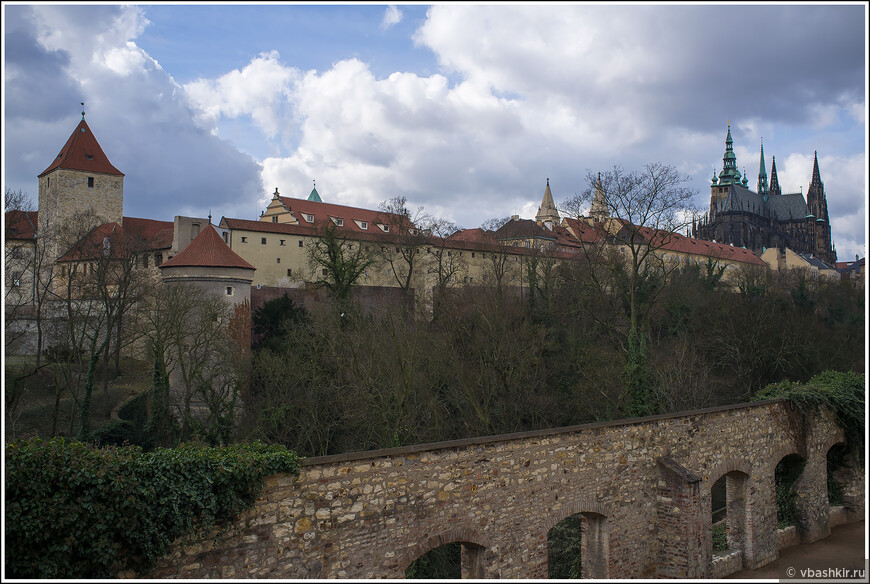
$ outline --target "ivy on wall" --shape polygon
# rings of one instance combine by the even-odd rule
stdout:
[[[838,424],[844,430],[845,442],[859,467],[863,465],[865,442],[865,379],[863,375],[852,371],[843,372],[825,371],[804,383],[792,382],[783,382],[769,385],[755,396],[756,400],[784,398],[794,405],[803,416],[817,413],[821,407],[825,407],[833,413]]]
[[[94,448],[57,437],[46,443],[39,439],[8,444],[6,448],[6,478],[5,555],[6,575],[11,578],[103,578],[115,576],[120,570],[131,569],[142,575],[156,560],[168,554],[176,538],[201,539],[217,528],[228,526],[256,500],[266,475],[299,471],[298,455],[282,446],[256,443],[217,447],[188,444],[145,452],[137,446]]]

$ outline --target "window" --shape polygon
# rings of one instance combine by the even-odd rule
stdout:
[[[321,272],[323,276],[327,276],[328,275],[328,271],[325,267]]]
[[[279,264],[281,263],[281,258],[279,257],[277,258],[276,259],[276,263]]]
[[[331,220],[338,226],[343,226],[343,220],[342,218],[334,217],[330,217]]]
[[[367,223],[366,221],[362,221],[358,223],[361,229],[367,230]]]
[[[142,267],[146,269],[149,267],[149,257],[146,253],[142,258]]]
[[[241,239],[241,243],[247,243],[247,238],[246,236],[242,236]]]
[[[225,243],[229,244],[228,237],[228,232],[223,232],[223,238]]]
[[[277,215],[272,217],[272,221],[273,223],[277,223],[278,221],[278,217]]]
[[[292,275],[292,269],[287,268],[287,277],[291,277]]]
[[[50,186],[50,178],[49,176],[46,180],[46,185],[47,187]]]
[[[472,258],[475,258],[475,252],[472,252],[471,255]]]
[[[280,240],[279,241],[279,246],[285,246],[285,241],[287,240],[282,240],[284,239]]]
[[[228,296],[232,296],[234,291],[233,287],[231,286],[227,286],[226,289],[226,295]]]
[[[314,216],[311,214],[303,213],[303,216],[306,222],[312,223],[314,220]]]
[[[154,265],[159,267],[162,263],[162,253],[155,253],[154,256]]]
[[[88,177],[87,180],[87,185],[89,188],[93,188],[94,186],[94,177]]]
[[[303,245],[303,240],[299,240],[298,243],[298,247],[302,248],[304,244]]]
[[[261,239],[261,244],[264,245],[267,243],[267,238],[263,237]]]

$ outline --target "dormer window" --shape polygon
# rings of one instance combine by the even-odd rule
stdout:
[[[389,232],[390,230],[389,225],[383,224],[378,224],[378,225],[384,233],[385,232]]]
[[[93,160],[94,158],[95,157],[91,154],[87,153],[85,155],[87,160]]]
[[[313,223],[314,221],[314,215],[312,214],[303,213],[303,217],[306,222]]]
[[[368,226],[368,225],[367,221],[353,220],[357,224],[359,228],[363,230],[367,230]]]
[[[344,223],[342,218],[334,217],[330,217],[330,218],[335,224],[336,225],[340,227],[343,226]]]

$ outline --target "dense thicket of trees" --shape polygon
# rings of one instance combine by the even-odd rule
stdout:
[[[238,436],[282,443],[308,456],[569,425],[632,416],[632,401],[622,375],[627,357],[606,323],[625,318],[619,303],[604,302],[600,295],[581,294],[590,267],[579,262],[539,271],[536,295],[506,295],[479,288],[450,296],[450,306],[436,319],[414,318],[398,307],[385,306],[371,314],[351,310],[342,318],[327,310],[300,318],[298,306],[288,313],[288,323],[254,350],[251,391]],[[703,266],[685,266],[670,273],[649,308],[647,347],[651,374],[650,412],[670,412],[748,400],[768,384],[786,379],[803,381],[826,369],[862,371],[864,355],[864,309],[862,292],[847,283],[822,283],[801,273],[744,272],[738,275],[738,292],[722,287],[715,271]]]

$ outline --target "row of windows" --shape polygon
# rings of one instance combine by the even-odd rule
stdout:
[[[240,243],[248,243],[248,236],[240,236]],[[261,237],[260,245],[267,245],[267,237]],[[279,246],[286,246],[286,239],[279,239]],[[304,247],[304,240],[298,240],[298,247]],[[224,239],[227,244],[228,242],[228,234],[224,232]]]

